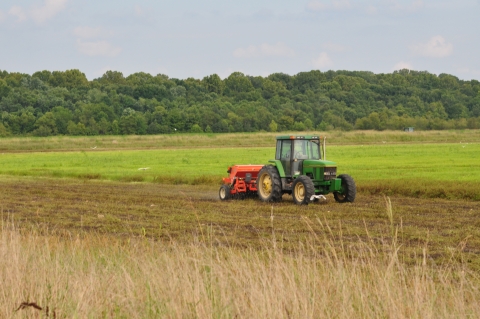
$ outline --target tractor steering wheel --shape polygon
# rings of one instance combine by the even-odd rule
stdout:
[[[296,152],[295,154],[295,158],[299,159],[299,158],[304,156],[304,154],[303,153],[299,151],[300,152]]]

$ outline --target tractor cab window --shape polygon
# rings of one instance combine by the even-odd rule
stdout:
[[[295,140],[294,143],[294,158],[297,159],[309,159],[316,160],[320,159],[320,151],[318,141],[317,143],[313,141],[307,140]]]
[[[277,141],[276,158],[278,160],[289,160],[291,156],[292,141],[290,140],[279,140]]]
[[[290,163],[291,158],[292,144],[292,140],[277,140],[276,159],[281,161],[281,163],[286,174],[287,175],[291,175],[291,161]]]

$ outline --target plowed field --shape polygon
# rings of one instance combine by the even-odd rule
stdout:
[[[251,199],[222,202],[218,198],[216,186],[168,185],[145,183],[127,183],[54,179],[12,178],[3,178],[1,182],[0,203],[2,220],[11,219],[21,229],[28,230],[34,228],[49,234],[54,233],[69,237],[96,234],[104,234],[127,239],[132,236],[149,238],[164,241],[174,240],[179,242],[208,241],[215,245],[223,245],[235,247],[255,247],[261,250],[264,245],[275,245],[289,251],[308,238],[336,237],[338,245],[348,247],[363,242],[374,242],[379,251],[390,246],[392,239],[397,237],[400,254],[406,263],[418,262],[426,252],[429,261],[433,263],[464,262],[474,269],[480,269],[480,202],[433,199],[420,199],[408,197],[390,197],[359,194],[354,204],[337,204],[331,195],[327,196],[327,201],[303,206],[296,206],[287,194],[281,203],[270,204]],[[389,218],[388,198],[391,200],[392,219]]]

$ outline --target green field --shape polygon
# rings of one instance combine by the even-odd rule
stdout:
[[[155,177],[170,176],[183,176],[188,179],[203,176],[211,176],[220,177],[224,175],[227,167],[236,164],[264,164],[274,157],[275,149],[271,147],[251,148],[172,149],[103,151],[59,152],[5,153],[0,155],[0,174],[11,175],[68,177],[96,176],[100,179],[119,180],[133,176],[142,176],[145,181],[152,181]],[[359,181],[393,179],[420,179],[443,181],[480,181],[480,144],[397,144],[391,145],[327,146],[327,159],[337,162],[340,172],[348,172]],[[148,167],[146,171],[138,169]]]
[[[36,152],[5,152],[0,155],[0,175],[66,178],[99,179],[118,181],[156,182],[170,184],[194,184],[217,185],[226,174],[227,167],[236,164],[264,164],[274,157],[274,147],[233,147],[187,148],[180,143],[178,148],[140,149],[127,149],[105,150],[99,147],[87,150]],[[391,143],[383,141],[376,144],[372,143],[356,145],[327,145],[327,159],[337,162],[339,173],[347,173],[354,177],[360,189],[372,192],[384,191],[389,194],[397,192],[406,195],[424,194],[429,186],[436,190],[430,197],[438,193],[440,197],[452,198],[456,197],[479,200],[480,196],[475,190],[480,177],[480,143]],[[382,185],[382,190],[377,188]]]

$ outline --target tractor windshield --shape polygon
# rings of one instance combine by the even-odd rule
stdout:
[[[297,159],[306,159],[319,160],[320,158],[320,154],[319,141],[315,140],[295,140],[294,143],[294,158]]]

